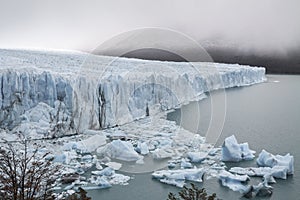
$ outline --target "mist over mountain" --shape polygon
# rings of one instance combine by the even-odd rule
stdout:
[[[180,62],[186,62],[197,61],[206,62],[231,63],[235,63],[253,66],[261,66],[266,68],[268,74],[300,74],[300,49],[294,49],[287,51],[283,53],[260,53],[253,51],[244,51],[236,47],[224,46],[206,46],[205,49],[211,58],[212,59],[197,59],[189,60],[178,54],[168,51],[160,49],[148,48],[131,51],[121,55],[118,53],[111,52],[107,53],[104,52],[98,53],[102,55],[119,56],[131,58],[137,58],[149,60],[171,61]],[[187,54],[194,53],[193,49],[185,50]]]
[[[258,0],[246,1],[235,0],[219,1],[215,0],[159,1],[132,0],[90,1],[79,0],[75,2],[67,0],[38,1],[34,0],[23,1],[12,0],[8,1],[0,1],[0,48],[19,48],[60,49],[76,50],[95,53],[95,49],[116,36],[133,30],[150,28],[165,29],[182,34],[204,47],[214,61],[266,66],[269,73],[299,73],[299,62],[300,36],[300,14],[299,10],[300,1],[296,0],[283,1],[279,0],[268,0],[262,1]],[[143,50],[132,49],[133,52],[125,52],[126,56],[152,59],[181,61],[175,55],[179,49],[185,55],[195,53],[193,47],[183,41],[170,38],[169,43],[171,47],[168,53],[160,51],[157,53]],[[112,45],[113,49],[101,52],[107,54],[118,54],[124,45],[120,42]],[[159,40],[151,40],[151,33],[136,42],[141,43],[149,40],[153,44],[165,41]],[[135,43],[136,37],[129,37],[125,44]],[[198,57],[195,55],[188,59]]]

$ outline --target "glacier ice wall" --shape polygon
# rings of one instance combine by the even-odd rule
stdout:
[[[31,51],[21,50],[4,50],[0,51],[0,124],[1,128],[13,129],[26,119],[26,111],[33,109],[40,103],[44,103],[54,108],[59,103],[64,109],[56,108],[57,115],[51,114],[50,119],[59,121],[60,111],[69,116],[65,121],[71,128],[80,132],[86,129],[98,129],[123,124],[142,117],[149,113],[153,114],[160,111],[175,108],[190,101],[199,99],[206,92],[217,89],[249,85],[265,81],[265,68],[244,66],[236,64],[225,64],[196,62],[192,63],[151,61],[144,60],[91,55],[86,53],[72,52]]]

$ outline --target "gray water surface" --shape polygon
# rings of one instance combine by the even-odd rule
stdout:
[[[300,172],[299,168],[300,164],[300,76],[278,75],[267,75],[268,81],[264,83],[248,87],[234,88],[226,90],[226,116],[223,130],[217,142],[216,146],[221,145],[225,138],[234,134],[239,142],[248,142],[251,148],[257,152],[256,155],[263,149],[275,154],[285,154],[289,152],[294,155],[295,163],[295,172],[293,176],[289,176],[287,180],[275,180],[278,182],[273,185],[274,189],[273,195],[269,198],[262,199],[283,200],[281,199],[289,200],[300,199]],[[93,190],[88,192],[89,196],[96,200],[130,200],[134,199],[141,200],[156,200],[166,199],[169,192],[178,192],[180,189],[159,182],[151,178],[151,173],[146,173],[142,174],[128,174],[134,177],[127,186],[113,186],[112,188],[100,190]],[[205,135],[208,128],[211,115],[211,97],[216,98],[220,96],[219,92],[213,92],[209,97],[199,102],[193,102],[173,112],[168,114],[168,119],[174,120],[185,128]],[[201,184],[196,184],[200,187],[205,187],[209,193],[216,193],[219,198],[224,199],[240,199],[241,195],[237,192],[234,192],[220,185],[217,179],[210,179]],[[256,166],[255,160],[238,163],[227,163],[228,169],[232,166]],[[252,183],[258,183],[262,179],[256,178],[252,178]]]

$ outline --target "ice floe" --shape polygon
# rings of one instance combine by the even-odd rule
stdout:
[[[251,160],[255,157],[254,155],[255,151],[249,149],[249,147],[248,143],[246,143],[238,144],[238,143],[234,135],[231,136],[226,138],[223,144],[222,149],[222,155],[221,160],[224,161],[229,161],[238,162],[242,160]]]
[[[272,167],[249,167],[245,168],[239,167],[234,167],[229,170],[230,172],[238,174],[242,174],[250,176],[261,176],[263,177],[272,176],[276,178],[285,179],[287,178],[287,168],[284,166],[276,166]]]
[[[167,170],[155,171],[152,175],[153,178],[159,179],[159,181],[165,183],[177,186],[178,187],[183,187],[185,183],[185,180],[197,182],[202,182],[203,180],[203,176],[205,172],[205,169],[203,168],[195,168],[191,169],[185,169],[171,170]]]
[[[136,161],[141,159],[143,157],[137,153],[134,149],[133,144],[128,141],[114,140],[102,148],[98,149],[97,151],[99,154],[109,156],[110,158],[114,158],[119,160],[128,161]]]
[[[257,164],[260,166],[272,167],[277,166],[282,166],[286,168],[288,174],[293,174],[294,172],[294,157],[288,153],[284,156],[280,155],[274,155],[270,153],[265,150],[262,150],[257,159]]]

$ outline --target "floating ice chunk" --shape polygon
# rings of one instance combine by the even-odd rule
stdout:
[[[67,191],[68,195],[71,195],[75,193],[75,191],[73,190],[67,190],[66,193]]]
[[[183,168],[186,169],[187,168],[191,168],[194,166],[192,164],[184,159],[183,158],[180,165],[182,169]]]
[[[60,153],[62,154],[54,155],[54,159],[53,162],[63,163],[66,164],[70,164],[70,162],[74,159],[78,158],[77,153],[73,151],[63,151],[65,152]]]
[[[91,183],[101,187],[102,188],[108,188],[112,186],[105,177],[99,176],[95,177],[91,177]]]
[[[175,185],[174,186],[182,188],[185,184],[185,180],[183,179],[184,180],[179,179],[175,179],[163,178],[165,179],[160,179],[160,182],[171,185]]]
[[[103,148],[99,149],[99,151],[97,150],[98,153],[103,154],[110,157],[111,158],[113,158],[125,161],[136,161],[144,157],[142,156],[140,156],[134,149],[133,145],[128,141],[114,140]]]
[[[170,158],[175,155],[175,153],[173,149],[169,146],[163,148],[159,148],[153,151],[152,154],[154,159],[161,159]]]
[[[249,178],[247,175],[235,175],[231,173],[224,170],[219,175],[219,180],[221,181],[222,185],[227,187],[234,191],[237,191],[241,193],[244,193],[249,191],[249,186],[242,184],[250,179]]]
[[[287,178],[288,170],[285,166],[275,166],[271,168],[273,169],[272,170],[270,174],[270,175],[276,178],[286,179]]]
[[[240,174],[251,176],[264,176],[268,175],[273,176],[276,178],[286,179],[287,175],[287,171],[286,167],[282,166],[274,166],[273,168],[269,167],[257,167],[259,168],[254,167],[244,168],[238,167],[234,167],[229,170],[230,172]]]
[[[109,162],[105,164],[107,166],[115,170],[119,170],[122,166],[122,164],[121,163],[113,162]]]
[[[268,183],[272,183],[270,184],[276,183],[276,181],[272,175],[270,174],[266,174],[263,176],[263,180]]]
[[[101,146],[105,145],[106,143],[106,136],[102,135],[94,135],[84,140],[77,142],[73,142],[67,143],[64,145],[64,149],[66,150],[71,149],[75,149],[82,152],[83,153],[89,153],[94,151]]]
[[[156,171],[153,173],[152,174],[153,177],[160,180],[161,182],[177,186],[178,187],[183,187],[185,180],[198,182],[202,182],[202,179],[205,172],[205,169],[201,168],[195,168],[191,169],[186,169],[170,170],[166,170]]]
[[[207,157],[207,153],[203,152],[189,152],[188,151],[187,156],[190,160],[192,162],[202,162]]]
[[[221,148],[212,148],[209,152],[208,154],[211,156],[215,156],[220,149]]]
[[[63,189],[66,190],[72,190],[70,189],[75,188],[73,187],[75,186],[73,182],[72,184],[68,185]]]
[[[55,155],[53,161],[53,162],[64,163],[65,163],[66,159],[66,155],[65,154],[61,154],[59,155]]]
[[[226,180],[231,180],[235,181],[244,182],[248,181],[250,179],[248,175],[239,175],[233,174],[227,171],[224,170],[220,172],[219,177],[222,181],[223,179]]]
[[[101,162],[97,161],[95,167],[97,168],[95,169],[102,170],[103,168],[101,164]]]
[[[91,155],[85,155],[81,157],[81,162],[90,162],[88,163],[92,162],[93,158],[93,156]]]
[[[271,196],[273,192],[273,187],[269,186],[266,181],[261,183],[257,184],[259,185],[254,185],[250,187],[248,191],[245,192],[243,196],[247,198],[252,198],[257,196],[260,197],[264,197]]]
[[[112,174],[112,178],[111,176],[109,182],[110,184],[127,185],[129,180],[130,180],[130,177],[122,174],[114,174],[113,176]]]
[[[159,138],[159,142],[158,140],[159,146],[165,147],[163,146],[171,146],[173,142],[173,140],[172,139],[161,137],[163,138]]]
[[[171,169],[176,167],[176,163],[174,162],[168,162],[168,168],[170,168]]]
[[[260,166],[274,167],[275,166],[283,166],[287,168],[287,173],[289,174],[293,174],[294,172],[294,157],[291,155],[289,153],[284,156],[278,155],[274,155],[264,150],[263,149],[259,156],[257,160],[257,164]]]
[[[254,193],[255,191],[256,196],[262,197],[271,196],[273,192],[273,187],[268,185],[266,182],[262,182],[264,183],[259,183],[258,185],[254,185],[253,188]]]
[[[226,138],[223,144],[222,149],[222,153],[221,160],[224,161],[229,161],[238,162],[242,160],[250,160],[254,158],[256,156],[252,155],[256,152],[249,149],[248,143],[238,144],[236,139],[234,135],[231,136]]]
[[[141,154],[143,155],[147,155],[149,153],[149,149],[147,143],[145,142],[140,142],[140,140],[137,144],[136,151]]]
[[[107,167],[105,168],[99,172],[99,175],[104,176],[111,176],[115,174],[115,170],[110,167]]]

